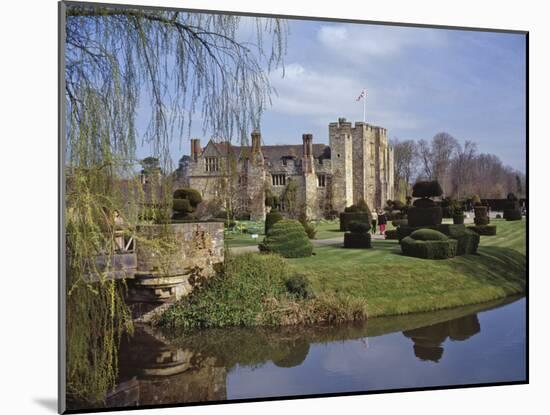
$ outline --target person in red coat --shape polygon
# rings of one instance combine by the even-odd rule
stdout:
[[[380,230],[380,234],[382,234],[382,236],[385,232],[385,228],[387,221],[387,219],[386,215],[383,211],[379,211],[378,214],[378,223]]]

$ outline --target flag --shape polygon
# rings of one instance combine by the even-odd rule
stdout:
[[[356,101],[360,101],[361,99],[366,97],[367,94],[366,89],[364,89],[360,92],[362,93],[357,97]]]

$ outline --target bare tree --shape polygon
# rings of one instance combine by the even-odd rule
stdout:
[[[392,143],[394,151],[394,158],[395,174],[396,178],[395,182],[397,187],[396,191],[399,195],[401,191],[401,183],[405,183],[405,196],[409,196],[409,190],[411,182],[416,170],[416,165],[418,156],[417,151],[417,143],[413,140],[400,141],[396,138]]]
[[[458,144],[456,156],[451,163],[451,172],[452,194],[458,199],[462,197],[470,186],[471,188],[474,166],[474,162],[476,154],[477,146],[474,142],[466,140],[462,146]]]

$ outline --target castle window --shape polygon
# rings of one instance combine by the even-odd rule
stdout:
[[[205,160],[205,167],[207,172],[212,172],[219,171],[219,161],[217,157],[206,157]]]
[[[318,187],[325,187],[326,185],[326,176],[323,174],[319,174],[318,176],[317,174],[318,183]]]
[[[286,176],[283,174],[274,174],[276,175],[272,175],[272,185],[275,186],[285,186],[286,184]]]

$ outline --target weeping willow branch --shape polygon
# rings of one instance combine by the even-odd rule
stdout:
[[[67,9],[66,29],[65,82],[67,116],[66,159],[67,318],[68,394],[72,399],[99,402],[115,384],[117,373],[117,345],[123,333],[132,329],[130,316],[124,302],[125,282],[116,282],[108,277],[117,251],[115,211],[125,223],[127,232],[133,233],[143,215],[143,205],[168,208],[172,185],[169,176],[145,187],[136,176],[136,147],[145,143],[151,144],[162,171],[171,172],[170,143],[177,137],[189,136],[193,119],[200,118],[203,130],[226,140],[236,137],[245,145],[250,129],[259,128],[261,116],[274,92],[269,83],[268,72],[283,65],[288,25],[282,20],[155,10],[69,5]],[[136,122],[138,111],[151,114],[139,143]],[[98,267],[98,257],[103,259]]]

